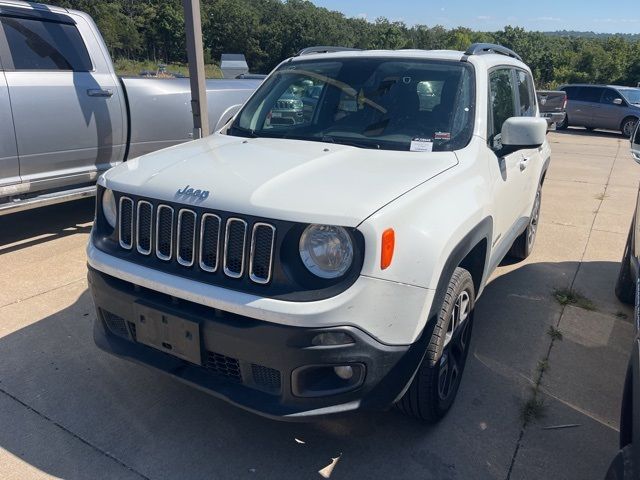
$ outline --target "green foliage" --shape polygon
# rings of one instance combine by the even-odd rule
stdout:
[[[205,54],[208,63],[219,58],[221,53],[244,53],[252,71],[266,73],[283,60],[305,47],[316,45],[337,45],[370,49],[445,49],[464,50],[473,42],[495,42],[514,49],[532,69],[538,88],[554,88],[566,82],[612,83],[636,86],[640,80],[640,35],[603,35],[565,31],[552,33],[528,32],[521,28],[509,26],[499,32],[478,32],[462,27],[448,30],[440,26],[408,26],[404,23],[381,18],[371,22],[318,7],[308,0],[201,0]],[[186,59],[182,0],[50,0],[54,4],[86,11],[96,21],[114,58],[168,63],[185,63]]]

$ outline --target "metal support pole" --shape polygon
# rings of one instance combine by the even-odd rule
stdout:
[[[194,127],[193,134],[194,140],[210,134],[204,66],[204,59],[200,7],[200,0],[183,0],[184,13],[185,19],[186,42],[192,100],[191,101]]]

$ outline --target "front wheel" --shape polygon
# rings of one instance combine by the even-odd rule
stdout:
[[[438,322],[433,333],[423,361],[409,387],[397,405],[400,410],[409,415],[429,423],[434,423],[444,417],[453,404],[459,387],[468,354],[472,330],[475,293],[472,277],[466,269],[456,268],[448,286],[447,292],[438,317]]]
[[[621,131],[625,138],[631,138],[635,130],[638,119],[633,117],[629,117],[623,121],[621,128]]]

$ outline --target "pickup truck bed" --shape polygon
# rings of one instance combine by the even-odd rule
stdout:
[[[0,215],[23,209],[70,200],[93,194],[96,178],[103,172],[119,163],[138,156],[190,140],[193,130],[189,79],[119,78],[115,73],[108,51],[94,22],[87,14],[62,8],[8,0],[0,0]],[[212,131],[230,118],[261,82],[255,79],[223,79],[207,81],[208,112]]]
[[[565,92],[561,91],[540,91],[536,92],[541,116],[546,119],[549,126],[562,124],[565,120],[566,114],[567,96]]]

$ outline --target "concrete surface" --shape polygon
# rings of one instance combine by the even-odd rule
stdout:
[[[510,479],[601,479],[617,449],[617,423],[622,383],[632,336],[631,310],[614,299],[613,287],[636,197],[640,168],[629,156],[628,143],[618,135],[572,131],[549,134],[555,156],[544,187],[542,218],[535,253],[524,263],[500,266],[478,304],[471,353],[457,401],[447,418],[434,427],[423,426],[394,411],[385,413],[358,413],[309,424],[278,423],[251,415],[145,368],[102,354],[92,344],[91,325],[96,316],[86,287],[84,251],[94,210],[91,200],[0,218],[0,477],[12,479],[50,478],[85,479],[108,478],[146,478],[151,479],[322,478],[318,471],[334,463],[331,478]],[[539,360],[548,360],[538,396],[544,401],[542,416],[526,424],[520,416],[524,403],[531,398]],[[596,311],[561,305],[552,296],[555,288],[574,288],[594,302]],[[563,340],[553,342],[547,332],[551,325],[563,332]],[[573,423],[573,428],[552,428]]]

